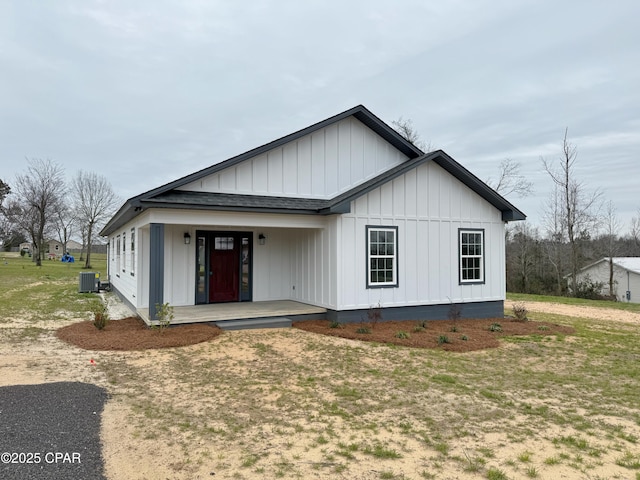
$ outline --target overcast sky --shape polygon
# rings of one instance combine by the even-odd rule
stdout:
[[[435,148],[441,148],[483,180],[497,175],[499,162],[508,157],[520,163],[524,174],[534,183],[535,194],[525,199],[508,198],[539,225],[544,203],[552,188],[540,158],[559,159],[565,127],[578,152],[576,174],[588,190],[600,189],[605,199],[614,202],[620,219],[627,224],[640,206],[640,1],[484,0],[435,1],[427,0],[306,1],[134,0],[0,0],[0,178],[11,185],[28,157],[50,158],[63,166],[70,178],[81,168],[105,175],[123,200],[300,129],[361,103],[389,124],[403,116]]]

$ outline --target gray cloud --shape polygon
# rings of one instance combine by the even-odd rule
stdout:
[[[0,177],[10,183],[26,156],[51,158],[64,165],[70,176],[82,167],[107,175],[120,196],[127,198],[279,137],[361,103],[389,123],[400,117],[411,118],[424,139],[445,150],[481,178],[493,176],[500,161],[507,156],[522,163],[522,170],[535,184],[536,196],[512,200],[537,223],[551,184],[542,170],[540,157],[551,158],[559,154],[565,127],[579,151],[578,172],[587,186],[599,189],[614,202],[622,219],[627,222],[640,206],[635,194],[640,146],[640,49],[640,33],[636,27],[640,4],[632,0],[612,2],[490,1],[431,2],[417,1],[384,2],[375,0],[332,4],[325,2],[230,2],[187,0],[180,2],[63,0],[55,2],[4,2],[0,8],[0,154],[3,167]]]

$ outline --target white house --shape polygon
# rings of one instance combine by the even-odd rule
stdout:
[[[110,286],[146,320],[156,319],[156,306],[166,302],[175,307],[203,306],[189,311],[200,320],[208,319],[201,312],[214,312],[218,304],[255,305],[268,311],[269,301],[282,301],[314,307],[316,316],[342,321],[360,321],[372,306],[381,305],[384,319],[445,319],[452,303],[461,304],[463,317],[502,317],[505,294],[505,222],[526,219],[524,214],[441,150],[425,154],[364,107],[358,106],[309,127],[127,200],[100,233],[109,240],[108,271]]]
[[[640,303],[640,257],[612,257],[613,272],[614,292],[618,301],[624,301]],[[610,262],[610,258],[606,257],[596,262],[581,269],[577,275],[578,283],[584,282],[588,278],[591,282],[604,284],[601,293],[608,296],[611,269]]]

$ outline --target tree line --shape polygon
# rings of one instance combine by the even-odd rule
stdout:
[[[67,182],[64,169],[60,164],[49,159],[27,158],[26,167],[23,173],[17,174],[11,185],[0,178],[0,238],[5,251],[26,241],[33,245],[32,258],[40,266],[46,250],[46,239],[56,238],[63,246],[65,253],[69,241],[73,238],[81,238],[85,255],[85,268],[91,268],[91,249],[96,233],[112,215],[120,202],[106,178],[98,174],[80,170]]]
[[[541,163],[553,186],[553,191],[543,208],[543,221],[541,227],[534,227],[528,222],[516,222],[506,228],[506,252],[507,292],[614,298],[613,257],[640,256],[640,206],[637,215],[633,218],[628,232],[623,232],[612,201],[606,202],[600,189],[591,189],[576,176],[577,147],[570,142],[567,127],[558,154],[555,158],[541,158]],[[533,193],[533,185],[520,171],[520,163],[507,158],[498,164],[498,173],[495,179],[489,178],[485,182],[504,197],[525,197]],[[607,284],[599,285],[587,280],[579,281],[578,272],[584,267],[604,258],[609,258],[609,278]],[[411,121],[400,119],[392,123],[397,132],[407,140],[424,151],[432,151],[431,142],[425,142],[415,130]]]
[[[568,129],[565,129],[560,155],[554,159],[541,158],[542,165],[552,181],[554,188],[544,207],[542,228],[535,228],[525,222],[507,228],[507,290],[514,292],[561,295],[591,298],[615,298],[615,287],[613,273],[613,257],[640,256],[640,207],[637,216],[633,219],[629,232],[624,233],[613,203],[605,200],[599,188],[591,189],[576,176],[577,147],[568,140]],[[580,281],[578,274],[580,269],[604,258],[609,258],[609,278],[605,284],[597,284],[588,279]]]

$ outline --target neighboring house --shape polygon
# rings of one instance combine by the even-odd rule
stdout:
[[[64,251],[64,247],[62,243],[56,240],[52,239],[46,241],[47,245],[47,254],[48,252],[50,258],[53,256],[61,256],[65,253]]]
[[[111,287],[146,320],[156,318],[156,306],[166,302],[175,307],[223,303],[288,300],[323,308],[325,318],[341,321],[360,321],[373,306],[382,306],[384,320],[446,318],[452,303],[461,304],[462,317],[502,317],[505,294],[505,222],[526,219],[524,214],[441,150],[425,154],[361,105],[302,130],[127,200],[100,233],[108,238],[108,274]]]
[[[47,253],[50,255],[54,255],[61,256],[65,253],[63,244],[57,240],[53,239],[49,239],[46,243],[48,244],[48,248]],[[67,252],[76,251],[81,251],[83,245],[73,240],[67,240]]]
[[[24,242],[19,244],[19,251],[21,251],[23,250],[31,252],[32,250],[32,244],[29,242]]]
[[[640,257],[612,257],[613,269],[614,294],[618,301],[626,301],[636,303],[640,303]],[[606,257],[598,261],[581,269],[577,276],[578,283],[581,283],[588,279],[594,283],[602,283],[603,285],[601,292],[604,296],[609,294],[610,271],[610,258]]]

